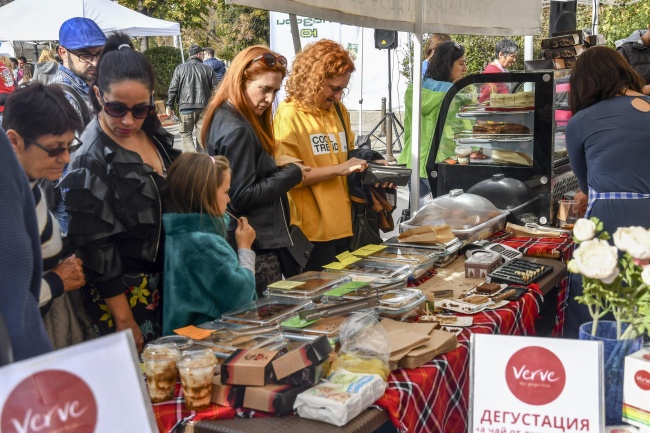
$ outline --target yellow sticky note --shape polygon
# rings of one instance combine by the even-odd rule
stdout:
[[[269,285],[266,287],[271,288],[285,290],[291,290],[297,287],[305,284],[305,282],[303,281],[280,280]]]
[[[353,255],[361,257],[366,257],[374,252],[374,251],[366,249],[367,248],[363,247],[352,252]]]
[[[331,263],[323,266],[323,268],[336,270],[340,270],[345,269],[345,268],[347,265],[346,263],[338,262],[333,262]]]
[[[387,248],[387,246],[382,244],[369,244],[364,247],[374,252],[382,250],[386,248]]]
[[[339,261],[344,262],[345,262],[345,260],[351,257],[355,257],[349,251],[345,251],[345,252],[338,255],[336,257]]]

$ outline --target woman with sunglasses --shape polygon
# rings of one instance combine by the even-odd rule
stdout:
[[[32,186],[40,235],[43,269],[39,305],[50,337],[55,348],[61,348],[83,341],[84,336],[77,318],[72,312],[75,301],[74,296],[66,293],[78,289],[84,285],[84,274],[81,260],[73,255],[62,260],[62,245],[61,232],[57,221],[48,210],[45,197],[38,183],[42,180],[58,180],[62,175],[63,169],[70,159],[70,151],[77,142],[75,131],[83,128],[77,113],[68,102],[62,90],[55,86],[46,87],[38,83],[32,83],[13,92],[8,98],[2,123],[18,159]]]
[[[138,350],[142,350],[143,344],[161,335],[161,318],[160,303],[163,260],[162,208],[160,190],[164,186],[167,169],[180,152],[172,148],[173,137],[162,128],[153,106],[154,76],[151,64],[143,54],[135,51],[127,35],[118,33],[108,38],[97,66],[97,74],[91,98],[98,115],[87,127],[82,136],[83,145],[73,154],[68,173],[61,183],[62,188],[69,188],[65,198],[66,209],[70,218],[68,235],[71,246],[83,261],[88,283],[83,288],[84,302],[97,336],[130,328],[133,332]]]
[[[320,40],[305,47],[295,58],[292,71],[286,85],[287,99],[279,105],[274,121],[275,135],[280,147],[280,154],[300,159],[312,167],[303,182],[289,193],[292,222],[299,226],[314,246],[306,267],[307,270],[321,270],[322,266],[336,260],[336,255],[349,249],[349,242],[352,235],[352,215],[347,176],[354,172],[364,171],[367,167],[367,161],[350,152],[354,149],[354,135],[350,127],[349,114],[341,101],[355,66],[348,52],[339,44],[331,40]]]
[[[273,101],[286,73],[287,59],[262,46],[253,46],[242,51],[233,60],[206,111],[203,132],[203,140],[210,155],[222,155],[229,159],[232,170],[230,193],[231,200],[226,210],[233,215],[228,228],[229,240],[234,247],[233,235],[238,223],[237,218],[245,216],[257,234],[253,249],[256,254],[256,290],[260,297],[268,284],[282,279],[279,256],[281,249],[293,244],[289,232],[289,222],[286,192],[301,182],[310,168],[297,163],[290,163],[278,168],[274,158],[277,148],[274,138],[271,118]],[[285,277],[292,276],[285,270]]]

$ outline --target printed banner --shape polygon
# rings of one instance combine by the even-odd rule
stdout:
[[[362,110],[381,111],[381,99],[385,96],[388,105],[388,78],[389,74],[388,63],[389,50],[379,50],[375,48],[374,29],[355,27],[313,18],[297,17],[302,48],[308,44],[323,39],[331,39],[339,43],[348,51],[354,60],[356,69],[352,76],[343,100],[347,110]],[[408,80],[401,72],[403,59],[408,51],[408,33],[398,33],[399,47],[390,51],[391,63],[392,111],[403,111],[404,97]],[[270,33],[271,49],[285,56],[291,64],[295,55],[288,14],[270,12]],[[278,102],[284,99],[283,89],[278,95]]]

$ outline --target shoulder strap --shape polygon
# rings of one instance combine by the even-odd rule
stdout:
[[[81,115],[84,126],[87,126],[90,122],[91,118],[89,109],[86,103],[83,99],[79,94],[76,89],[66,83],[62,82],[50,83],[50,85],[56,85],[60,87],[64,92],[74,98],[78,105],[81,111]]]
[[[347,130],[348,128],[343,116],[342,113],[341,109],[338,102],[337,101],[334,105],[336,111],[339,118],[344,129],[344,134],[346,142],[346,145],[349,145],[349,139],[348,141]]]

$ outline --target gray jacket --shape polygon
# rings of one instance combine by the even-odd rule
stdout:
[[[217,77],[214,71],[210,66],[203,64],[199,58],[195,57],[191,57],[188,61],[176,67],[172,79],[168,93],[167,107],[173,108],[175,103],[178,103],[180,110],[195,109],[204,109],[212,95],[212,90],[218,85]]]
[[[58,70],[59,64],[53,61],[49,61],[42,63],[37,63],[35,69],[33,80],[39,82],[44,85],[49,84],[52,80]]]

